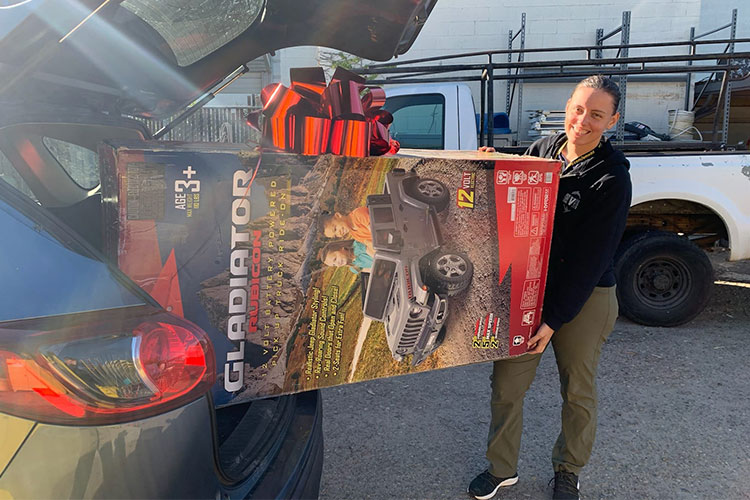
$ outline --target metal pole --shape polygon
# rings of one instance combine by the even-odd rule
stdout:
[[[494,87],[493,68],[492,55],[488,55],[487,78],[487,101],[488,106],[487,121],[487,146],[494,146]]]
[[[691,90],[692,80],[692,73],[687,73],[685,81],[685,103],[684,107],[686,111],[691,110],[692,106],[692,94]],[[690,27],[690,41],[695,41],[695,27]],[[694,55],[696,49],[695,45],[691,45],[689,49],[690,55]],[[692,67],[692,61],[688,61],[687,65]]]
[[[601,47],[602,45],[603,47],[603,39],[604,29],[600,28],[596,30],[596,45]],[[595,52],[595,59],[601,59],[603,56],[603,51],[601,48],[597,48]]]
[[[509,66],[507,70],[507,75],[510,76],[512,71],[510,65],[512,62],[512,53],[511,53],[513,41],[514,39],[512,30],[509,30],[508,47],[509,52],[507,57]],[[510,117],[511,109],[511,86],[512,84],[509,78],[506,83],[506,113]]]
[[[718,139],[717,135],[718,131],[718,124],[719,116],[721,109],[718,104],[723,101],[728,89],[729,85],[729,71],[724,71],[719,95],[716,110],[714,116],[712,138],[712,142],[717,145]],[[725,139],[725,136],[722,138]]]
[[[619,79],[619,86],[621,97],[619,111],[620,114],[616,129],[616,141],[622,144],[624,137],[624,130],[626,106],[627,84],[627,75],[621,75]],[[629,40],[631,16],[631,11],[624,11],[622,17],[621,44],[625,45],[629,44]],[[628,58],[628,47],[622,48],[621,57]],[[626,70],[628,65],[626,63],[620,65],[621,70]]]
[[[516,145],[520,143],[521,133],[521,126],[523,107],[523,79],[518,79],[517,82],[518,93],[517,106],[517,110]],[[521,35],[520,48],[521,50],[525,49],[525,37],[526,17],[526,13],[524,12],[521,17]],[[518,62],[524,62],[524,52],[519,52]],[[519,68],[518,72],[523,75],[523,69]]]
[[[732,84],[729,80],[729,74],[728,70],[725,74],[726,84],[726,91],[724,96],[723,105],[724,112],[723,114],[722,139],[723,143],[728,143],[728,134],[731,99]],[[732,14],[730,39],[734,39],[736,34],[737,14],[737,10],[736,8],[732,10]],[[735,46],[734,42],[728,45],[728,53],[733,53]]]
[[[485,146],[485,127],[486,119],[485,115],[486,101],[486,71],[482,73],[482,78],[480,82],[480,111],[479,115],[480,121],[479,144],[481,146]]]
[[[498,50],[453,54],[446,56],[440,56],[369,65],[365,68],[353,68],[358,72],[369,72],[371,74],[378,74],[382,68],[391,68],[411,64],[435,61],[444,61],[461,58],[482,56],[483,57],[489,54],[498,55],[509,53],[507,49]],[[697,45],[716,45],[730,43],[750,43],[750,38],[736,38],[733,40],[726,39],[706,40],[699,40],[697,36],[695,42],[685,41],[629,44],[628,48],[636,49],[645,48],[661,48]],[[601,48],[596,45],[591,45],[587,46],[570,46],[524,49],[523,52],[530,53],[573,52],[582,51],[588,53],[593,50],[597,50]],[[621,49],[622,45],[613,45],[606,47],[609,49]],[[521,52],[521,49],[514,49],[513,53]],[[592,58],[586,57],[587,60]]]

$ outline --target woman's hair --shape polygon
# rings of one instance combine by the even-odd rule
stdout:
[[[582,87],[591,88],[604,91],[612,97],[614,105],[614,109],[613,113],[618,111],[621,95],[618,87],[611,78],[599,74],[590,76],[579,82],[576,86],[573,92]]]
[[[337,250],[347,249],[353,252],[353,246],[354,240],[350,239],[348,240],[343,240],[333,241],[328,243],[321,248],[318,254],[318,258],[321,262],[325,262],[327,256],[330,252],[339,251]]]

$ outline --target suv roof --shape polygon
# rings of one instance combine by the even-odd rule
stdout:
[[[82,106],[104,112],[140,116],[168,116],[192,102],[243,64],[280,48],[303,45],[319,45],[346,51],[367,59],[384,61],[403,53],[411,46],[437,0],[385,0],[375,3],[367,0],[106,0],[28,0],[2,12],[0,25],[0,101],[31,101]]]

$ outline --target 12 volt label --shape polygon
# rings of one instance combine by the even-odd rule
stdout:
[[[464,171],[462,177],[461,186],[457,191],[457,206],[460,208],[465,208],[474,209],[475,205],[475,198],[476,172],[472,172]]]

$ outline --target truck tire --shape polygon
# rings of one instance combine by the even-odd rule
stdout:
[[[469,285],[473,276],[473,265],[468,256],[462,252],[444,251],[439,250],[430,256],[425,275],[425,281],[427,285],[434,289],[437,293],[449,296],[453,296],[458,294],[465,290]]]
[[[435,208],[437,212],[441,212],[447,208],[450,200],[450,194],[448,188],[441,182],[437,180],[429,178],[416,178],[411,182],[405,184],[404,187],[408,195]]]
[[[617,295],[621,314],[637,323],[650,326],[676,326],[692,320],[704,309],[710,297],[713,283],[713,268],[706,254],[686,238],[670,233],[655,231],[636,233],[622,242],[615,258],[615,271],[617,283]]]

